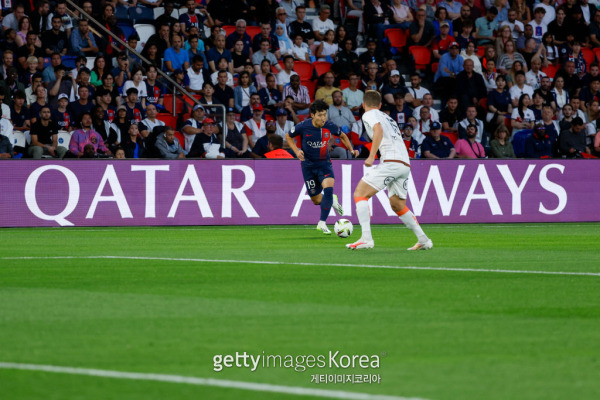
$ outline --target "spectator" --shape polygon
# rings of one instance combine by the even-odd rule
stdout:
[[[149,135],[156,127],[165,126],[165,124],[163,121],[156,119],[157,113],[157,109],[154,104],[150,104],[145,108],[146,114],[146,118],[143,119],[138,126],[140,134],[143,138],[149,137]]]
[[[36,90],[39,85],[43,87],[42,80],[42,76],[39,72],[31,76],[31,85],[25,89],[25,92],[27,104],[29,106],[36,101]],[[46,91],[44,87],[44,99],[48,98],[47,97]]]
[[[216,128],[215,121],[207,117],[203,122],[201,132],[195,136],[194,141],[187,156],[189,158],[201,157],[209,159],[221,159],[225,158],[225,155],[215,132]]]
[[[92,120],[90,112],[86,112],[81,117],[81,129],[75,130],[72,134],[69,146],[69,151],[74,157],[81,158],[84,154],[84,146],[89,145],[93,146],[94,155],[100,154],[111,155],[110,150],[105,145],[101,135],[92,129]]]
[[[202,67],[203,61],[202,57],[198,56],[195,56],[192,61],[191,67],[187,69],[186,73],[189,81],[189,85],[185,88],[192,93],[199,94],[203,93],[202,92],[202,87],[204,82],[207,77],[205,77],[205,71]]]
[[[62,19],[58,16],[54,16],[51,21],[51,29],[46,31],[42,35],[42,50],[46,56],[50,56],[54,53],[58,53],[61,55],[66,55],[67,51],[67,47],[68,39],[67,34],[61,29],[62,25]]]
[[[291,40],[287,34],[285,25],[281,23],[277,23],[275,29],[275,36],[278,41],[279,51],[281,56],[292,53],[293,47]]]
[[[35,94],[35,101],[30,104],[30,116],[32,124],[36,122],[40,115],[39,116],[40,111],[43,106],[47,105],[47,97],[46,90],[41,84],[36,87]],[[6,115],[5,112],[6,112],[5,107],[9,107],[2,103],[2,115]],[[4,93],[0,92],[0,97],[4,98]]]
[[[266,79],[267,87],[259,90],[258,93],[261,99],[261,102],[266,112],[271,115],[275,115],[275,110],[281,107],[283,103],[283,97],[280,91],[277,89],[275,76],[272,74],[268,74]]]
[[[173,72],[178,69],[187,70],[189,67],[189,57],[188,52],[182,49],[182,39],[178,34],[174,34],[171,39],[172,46],[165,51],[164,56],[164,62],[165,70],[169,72]],[[214,64],[210,67],[214,69]],[[228,58],[231,59],[230,53]],[[223,38],[222,38],[224,43],[224,36]]]
[[[510,137],[510,133],[507,127],[502,125],[495,130],[494,135],[494,139],[490,143],[490,158],[515,158],[516,156],[512,145],[509,139]]]
[[[394,106],[391,108],[390,117],[401,127],[407,123],[409,116],[412,116],[412,111],[405,102],[404,96],[401,92],[394,93]],[[411,133],[412,136],[412,130]]]
[[[545,8],[538,6],[534,10],[534,19],[528,23],[533,27],[533,39],[534,37],[539,44],[543,36],[546,32],[548,28],[547,23],[543,22],[546,12]]]
[[[528,136],[525,142],[525,150],[523,156],[525,158],[531,158],[535,159],[546,158],[552,158],[553,148],[553,143],[545,131],[543,124],[536,124],[532,134]]]
[[[89,89],[85,86],[80,86],[78,89],[78,100],[74,101],[69,104],[69,108],[72,118],[73,123],[75,126],[79,126],[81,116],[85,113],[89,113],[92,109],[94,105],[89,98]],[[67,95],[62,95],[65,97]]]
[[[259,105],[261,104],[260,99],[260,95],[259,97],[258,93],[255,93],[250,96],[250,103],[242,109],[240,116],[240,120],[243,124],[244,123],[249,120],[253,117],[253,109],[255,105]]]
[[[137,124],[141,122],[145,117],[144,107],[142,105],[139,101],[138,91],[135,87],[131,87],[126,91],[126,95],[124,105],[127,111],[127,119],[130,124]]]
[[[295,38],[296,35],[300,34],[305,42],[309,45],[312,45],[315,39],[315,35],[311,25],[304,20],[306,15],[306,8],[303,6],[296,6],[296,20],[290,23],[288,27],[288,32],[290,37]]]
[[[511,32],[511,35],[514,41],[516,41],[524,30],[524,26],[522,22],[517,19],[517,10],[513,8],[508,10],[507,19],[500,24],[501,28],[505,26],[508,26]],[[564,12],[563,14],[563,20],[564,18]]]
[[[457,74],[456,79],[457,96],[461,105],[464,107],[468,105],[479,105],[482,99],[487,98],[487,91],[485,83],[482,76],[474,72],[474,65],[472,60],[468,59],[464,61],[463,67],[463,71]]]
[[[161,158],[166,159],[184,159],[186,154],[185,150],[181,146],[178,140],[176,140],[175,135],[174,129],[171,127],[166,127],[164,133],[159,135],[156,140],[155,146],[160,154]]]
[[[173,1],[169,0],[162,3],[164,7],[164,12],[157,18],[155,20],[153,24],[155,26],[155,30],[158,32],[163,25],[170,26],[176,23],[178,23],[178,19],[172,17],[173,12],[175,7]]]
[[[120,54],[117,59],[117,66],[112,70],[112,74],[114,78],[114,83],[116,83],[116,88],[122,90],[124,85],[127,81],[132,79],[132,75],[130,69],[130,62],[126,54]]]
[[[19,91],[15,93],[12,107],[10,108],[10,112],[11,118],[13,125],[13,130],[23,132],[30,131],[30,122],[29,111],[25,104],[26,96],[23,91]]]
[[[545,105],[542,110],[542,122],[545,128],[547,134],[551,140],[553,144],[558,140],[560,129],[558,121],[554,120],[554,112],[551,106]]]
[[[11,106],[13,103],[13,96],[19,91],[24,91],[25,89],[24,85],[18,81],[18,76],[17,69],[13,67],[9,67],[7,71],[7,76],[4,80],[0,80],[0,91],[4,94],[7,106]]]
[[[451,21],[448,17],[447,9],[440,5],[437,5],[435,12],[435,17],[432,22],[434,26],[435,34],[437,36],[441,35],[442,29],[441,29],[444,24],[448,26],[448,31],[446,31],[444,37],[449,35],[450,36],[452,35],[453,29]],[[450,40],[454,42],[454,39]]]
[[[293,99],[293,109],[296,113],[304,115],[308,113],[308,109],[310,105],[310,98],[308,90],[305,86],[301,85],[300,78],[297,74],[290,77],[290,84],[284,87],[283,94],[284,97],[291,96]]]
[[[277,74],[277,79],[278,89],[283,92],[284,87],[290,83],[290,78],[294,75],[299,75],[293,71],[294,63],[294,58],[290,55],[286,55],[283,59],[284,69]]]
[[[421,145],[421,152],[424,158],[433,159],[451,159],[456,157],[456,151],[454,146],[448,137],[441,135],[441,131],[442,125],[438,122],[433,122],[431,126],[430,136],[426,137]]]
[[[474,42],[468,43],[466,48],[462,50],[460,54],[464,60],[468,59],[472,61],[474,65],[474,72],[483,76],[482,64],[479,58],[476,53],[476,46]],[[494,62],[493,60],[490,61]]]
[[[252,39],[245,30],[247,25],[245,19],[240,19],[236,21],[236,30],[226,37],[226,48],[232,51],[237,41],[241,40],[243,44],[243,52],[247,54],[251,54],[252,48]]]
[[[196,10],[196,2],[193,0],[186,0],[187,12],[180,15],[179,18],[179,23],[181,27],[181,30],[186,37],[191,27],[195,27],[199,30],[204,28],[204,26],[211,27],[214,25],[214,22],[207,10],[202,8],[203,9]]]
[[[234,103],[236,112],[241,112],[243,108],[250,104],[250,99],[252,94],[257,93],[256,87],[252,83],[250,79],[250,74],[245,71],[240,73],[238,81],[238,86],[235,87],[234,92]]]
[[[504,48],[504,53],[498,60],[497,66],[500,72],[505,74],[512,68],[513,64],[518,61],[525,65],[526,62],[523,56],[519,53],[515,51],[515,47],[513,42],[510,40],[505,43]]]
[[[250,155],[253,158],[265,158],[264,156],[269,150],[268,145],[270,137],[276,136],[280,136],[276,134],[276,122],[271,116],[267,116],[267,120],[265,122],[265,134],[259,138],[257,140],[254,146],[252,146],[252,151]]]
[[[248,138],[245,132],[244,125],[241,123],[236,121],[236,110],[228,107],[226,117],[226,124],[227,128],[226,131],[225,154],[227,158],[245,158],[249,157],[248,146]]]
[[[291,55],[293,56],[295,60],[310,62],[311,60],[311,52],[307,44],[303,42],[302,34],[296,34],[292,38],[293,40],[292,51]]]
[[[278,71],[282,70],[280,65],[278,64],[276,56],[273,53],[269,52],[269,48],[270,44],[268,39],[263,39],[260,43],[260,49],[253,54],[252,61],[256,72],[258,75],[261,71],[262,64],[265,60],[275,67]]]
[[[458,129],[459,138],[468,138],[468,127],[471,125],[475,126],[476,132],[475,140],[485,146],[487,146],[488,139],[484,127],[483,121],[477,119],[477,110],[475,106],[470,106],[466,108],[465,119],[460,122]]]
[[[62,65],[58,65],[60,66],[55,67],[55,80],[50,82],[48,86],[49,88],[48,94],[52,108],[57,106],[57,96],[60,94],[65,94],[69,95],[70,102],[75,100],[73,93],[73,83],[71,71],[67,72],[67,68]]]
[[[409,123],[405,123],[402,128],[402,138],[404,142],[410,158],[416,158],[419,150],[419,145],[417,141],[412,137],[413,133],[413,126]]]
[[[151,36],[148,39],[141,54],[147,58],[149,49],[152,45],[156,46],[156,50],[158,55],[164,55],[166,50],[170,47],[170,35],[171,29],[169,24],[166,23],[159,26],[156,33]]]
[[[466,138],[457,140],[455,149],[458,158],[484,158],[486,157],[484,148],[482,144],[476,141],[477,131],[477,125],[473,124],[469,124],[466,129]]]
[[[288,120],[288,112],[285,108],[281,108],[276,111],[276,131],[277,135],[283,139],[287,133],[289,133],[293,129],[295,125],[293,121]]]
[[[43,60],[44,54],[41,48],[36,44],[37,36],[33,31],[29,31],[26,37],[26,42],[22,46],[18,48],[17,53],[17,59],[19,67],[23,70],[27,70],[28,66],[27,61],[28,57],[32,56],[36,58],[38,62],[37,66],[41,70],[43,67]]]
[[[6,136],[1,133],[0,134],[0,159],[8,159],[13,157],[13,153],[14,151],[11,140]]]
[[[473,20],[471,16],[471,6],[464,4],[460,9],[460,14],[458,17],[454,17],[452,22],[453,26],[453,35],[456,39],[461,33],[464,25],[468,20],[473,26]],[[448,9],[451,17],[453,12]]]
[[[271,24],[267,22],[263,22],[261,25],[261,32],[253,37],[252,46],[254,52],[259,51],[262,47],[262,42],[266,39],[269,43],[268,51],[272,52],[276,59],[280,58],[279,47],[279,40],[272,34],[271,29],[272,31]]]
[[[445,21],[440,24],[440,32],[434,39],[432,47],[432,54],[434,60],[439,60],[442,56],[442,55],[447,53],[451,44],[456,43],[457,49],[459,46],[455,41],[455,38],[449,34],[450,27],[447,21]]]
[[[126,136],[122,140],[121,146],[125,152],[125,157],[137,159],[145,157],[146,150],[144,141],[140,135],[139,129],[137,124],[130,125]]]
[[[415,108],[414,107],[413,115],[419,122],[422,118],[423,114],[421,111],[423,107],[427,107],[429,112],[427,114],[429,118],[434,121],[439,121],[439,113],[433,107],[433,97],[429,92],[423,96],[423,99],[421,105]],[[424,131],[420,128],[419,130],[424,133],[430,131]]]
[[[513,107],[517,107],[519,100],[523,94],[527,94],[531,98],[533,95],[533,88],[525,83],[525,73],[522,71],[518,71],[515,75],[515,83],[510,90],[510,94]]]
[[[487,105],[488,111],[486,118],[487,122],[492,124],[494,126],[505,125],[506,118],[510,118],[512,111],[512,102],[510,98],[510,95],[506,89],[506,82],[503,76],[501,75],[496,78],[496,89],[489,92]]]
[[[65,32],[67,35],[69,37],[73,28],[72,18],[67,14],[67,6],[65,0],[59,0],[57,4],[54,12],[48,16],[48,21],[51,22],[53,17],[56,16],[60,17],[62,22],[61,31]]]
[[[495,39],[494,37],[494,33],[498,28],[498,23],[496,20],[497,14],[498,16],[498,11],[496,7],[493,6],[488,9],[485,17],[478,18],[475,22],[475,26],[476,30],[474,36],[478,41],[479,44],[492,44]]]
[[[373,62],[368,64],[368,66],[362,80],[362,85],[365,90],[380,90],[383,86],[383,79],[377,74],[378,70],[378,67],[376,63]]]
[[[416,45],[428,47],[430,46],[435,36],[435,31],[434,27],[432,23],[426,19],[426,11],[420,8],[416,13],[416,20],[411,23],[409,30],[410,40],[411,44]]]
[[[444,102],[451,94],[456,92],[458,76],[463,70],[463,64],[467,65],[467,61],[463,59],[463,57],[459,55],[459,47],[457,42],[450,43],[450,51],[441,57],[437,71],[434,78],[436,89],[440,94]],[[473,71],[471,71],[472,80],[477,78],[473,76]],[[468,60],[472,64],[472,60]]]
[[[324,81],[325,85],[317,90],[315,96],[315,100],[323,100],[329,105],[333,104],[332,94],[336,91],[339,91],[340,89],[333,86],[335,78],[332,72],[327,72],[324,77]]]
[[[72,112],[66,108],[69,106],[69,100],[67,94],[62,94],[58,96],[58,107],[51,110],[51,115],[50,117],[54,123],[58,125],[58,129],[70,132],[80,125],[75,123],[75,121],[72,116]],[[41,109],[40,111],[40,117],[41,115]],[[40,121],[39,119],[36,123]]]
[[[562,77],[564,81],[564,89],[569,93],[569,97],[572,98],[578,97],[581,86],[581,82],[580,77],[576,74],[575,69],[575,61],[569,60],[564,63],[563,69],[560,69],[555,76],[555,81],[558,77]]]
[[[284,142],[282,138],[278,135],[274,135],[269,137],[268,152],[264,154],[265,158],[274,159],[293,159],[294,157],[287,151],[283,149]]]
[[[185,138],[184,148],[186,152],[189,152],[194,141],[196,135],[202,133],[202,124],[205,119],[205,110],[203,106],[199,105],[195,105],[193,108],[191,118],[187,120],[184,124],[182,128],[182,132]]]
[[[383,100],[387,108],[392,108],[395,103],[394,97],[396,93],[400,93],[403,97],[406,93],[405,85],[400,84],[400,74],[398,70],[392,70],[390,74],[389,81],[384,85],[382,90]]]
[[[229,108],[234,107],[234,92],[232,88],[227,85],[228,75],[227,70],[220,70],[218,73],[218,84],[214,87],[215,91],[214,96],[219,102]]]
[[[410,77],[411,85],[407,89],[407,93],[405,97],[406,102],[413,107],[417,107],[420,106],[425,95],[430,94],[429,90],[421,86],[422,79],[418,72],[413,72]]]
[[[219,59],[217,71],[210,75],[210,81],[214,86],[218,85],[218,77],[222,70],[226,73],[226,85],[230,87],[234,87],[233,75],[227,70],[229,65],[226,58],[222,57],[224,58]]]
[[[458,107],[458,99],[454,96],[450,96],[447,101],[446,106],[440,113],[440,117],[439,121],[442,125],[443,132],[450,132],[458,134],[458,126],[460,122],[464,118],[461,112]]]
[[[571,122],[571,126],[570,129],[561,131],[559,138],[559,146],[560,152],[568,158],[582,158],[581,153],[585,152],[586,153],[591,154],[590,148],[586,144],[586,133],[583,120],[579,117],[575,117]]]
[[[327,114],[328,114],[328,120],[332,121],[336,125],[340,127],[346,126],[349,131],[349,127],[355,122],[354,116],[349,108],[343,105],[343,95],[341,90],[337,90],[332,93],[332,99],[333,103],[329,107]]]
[[[2,26],[4,31],[11,29],[15,31],[19,31],[19,21],[25,16],[25,10],[23,5],[17,4],[14,9],[12,13],[7,14],[2,20]]]
[[[263,106],[260,104],[254,104],[252,107],[253,114],[252,118],[245,123],[245,128],[248,139],[249,148],[253,149],[258,139],[266,135],[266,123],[263,118]]]
[[[409,28],[414,19],[412,14],[410,8],[400,0],[392,0],[390,4],[390,9],[392,13],[391,18],[391,23],[390,28],[397,28],[405,30]],[[460,7],[460,3],[458,6]]]
[[[51,25],[48,20],[49,12],[49,2],[46,0],[41,0],[36,3],[35,10],[30,14],[32,30],[38,35],[40,35],[51,29]]]
[[[328,19],[331,13],[331,8],[327,5],[322,5],[320,8],[318,17],[313,19],[312,24],[312,29],[314,33],[315,39],[315,44],[319,44],[318,42],[322,41],[327,31],[331,30],[335,31],[335,27],[332,20]]]
[[[119,146],[121,138],[121,134],[118,128],[115,124],[110,121],[105,119],[105,110],[103,110],[101,106],[96,106],[91,110],[92,120],[92,128],[101,135],[103,140],[105,144],[111,151]]]
[[[74,29],[70,36],[70,43],[71,49],[73,54],[78,55],[91,56],[95,56],[99,50],[97,46],[93,35],[89,28],[88,21],[84,19],[80,19],[78,22],[78,27]]]
[[[350,73],[349,78],[349,87],[342,91],[344,98],[344,102],[351,110],[355,115],[358,113],[362,105],[364,93],[362,90],[358,89],[358,84],[360,81],[360,76],[356,73]]]
[[[359,59],[354,50],[354,43],[352,39],[348,38],[343,41],[343,48],[337,53],[335,61],[330,69],[341,79],[348,79],[351,74],[361,74],[361,69]]]
[[[44,106],[40,111],[41,117],[32,127],[30,132],[31,136],[31,145],[28,150],[29,156],[35,159],[41,159],[43,155],[48,155],[57,158],[62,159],[67,151],[66,147],[58,147],[58,126],[51,118],[51,111],[48,106]]]
[[[513,137],[518,132],[528,129],[533,129],[534,125],[535,117],[533,111],[528,108],[531,102],[529,95],[527,93],[523,93],[519,98],[517,107],[513,109],[511,120],[511,126],[513,129]]]

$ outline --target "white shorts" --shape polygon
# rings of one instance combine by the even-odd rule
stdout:
[[[395,195],[402,199],[407,199],[407,189],[408,181],[410,178],[411,169],[402,163],[392,162],[382,162],[369,170],[362,179],[366,183],[379,191],[388,188],[388,195],[390,198]]]

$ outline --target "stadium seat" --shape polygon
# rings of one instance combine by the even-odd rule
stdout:
[[[156,117],[156,118],[165,123],[166,126],[169,126],[175,128],[177,123],[177,117],[167,113],[158,113]]]
[[[128,39],[131,34],[135,32],[134,28],[133,27],[129,22],[125,23],[119,22],[117,25],[123,32],[125,39]]]
[[[225,30],[226,34],[226,36],[228,36],[232,33],[236,31],[236,26],[234,25],[225,25],[221,27],[223,28],[221,29]]]
[[[414,59],[415,63],[415,69],[421,70],[425,70],[431,61],[431,52],[429,48],[422,46],[412,46],[409,48],[409,52]]]
[[[71,132],[65,131],[67,130],[59,130],[58,133],[58,146],[63,147],[68,149],[71,137]]]
[[[313,63],[316,73],[319,77],[328,72],[331,70],[331,66],[332,64],[326,61],[317,61]]]
[[[175,131],[175,136],[179,142],[182,148],[186,147],[185,146],[185,139],[184,135],[180,132],[179,131]]]
[[[294,64],[294,70],[300,77],[302,82],[303,81],[304,81],[312,79],[313,71],[313,66],[311,63],[304,61],[295,61]]]
[[[516,133],[513,137],[512,141],[513,147],[516,157],[521,158],[524,156],[525,150],[525,144],[528,137],[532,134],[533,130],[523,130]]]
[[[62,64],[66,67],[70,69],[74,69],[76,66],[75,60],[78,57],[69,55],[65,55],[61,57],[62,61]]]
[[[313,102],[315,94],[316,90],[316,86],[317,82],[312,80],[301,80],[301,85],[305,86],[307,87],[311,102],[312,100]]]
[[[341,80],[340,81],[340,89],[343,90],[349,87],[349,80],[343,79]]]
[[[155,7],[153,10],[154,16],[154,20],[155,20],[159,17],[164,14],[164,7]]]
[[[589,66],[594,62],[596,57],[595,56],[594,51],[586,47],[582,47],[581,50],[583,56],[586,63],[586,66],[589,71]]]
[[[139,52],[141,52],[146,43],[151,36],[157,32],[154,26],[150,24],[134,24],[134,28],[140,38],[137,45],[136,50]]]
[[[406,30],[397,28],[394,28],[385,30],[385,35],[389,42],[392,49],[392,54],[396,49],[396,53],[401,52],[404,47],[406,46],[407,40],[408,35]]]
[[[597,60],[600,61],[600,47],[598,47],[593,50]]]
[[[247,26],[246,29],[246,33],[253,39],[257,34],[261,33],[261,28],[258,26]]]
[[[164,102],[164,106],[167,111],[171,114],[173,114],[173,95],[171,94],[166,94],[163,96]],[[184,104],[183,100],[179,97],[176,97],[175,114],[180,114],[183,112],[184,106],[183,108]]]
[[[20,131],[14,130],[12,133],[12,137],[14,138],[13,143],[13,147],[20,147],[25,148],[27,144],[27,142],[26,137],[24,133]]]
[[[137,23],[152,23],[154,20],[154,12],[152,8],[147,7],[140,5],[135,6],[137,7],[130,7],[128,11],[130,19]]]
[[[458,139],[458,134],[459,133],[443,131],[442,134],[443,135],[449,138],[453,145],[454,144],[455,144]]]
[[[476,53],[479,58],[482,58],[484,56],[485,52],[485,46],[479,46]]]
[[[545,73],[549,78],[553,79],[555,76],[558,70],[558,68],[556,65],[550,64],[548,66],[541,69],[541,71]]]
[[[439,65],[439,63],[437,62],[431,64],[431,69],[432,73],[436,73],[438,69]]]
[[[300,121],[303,121],[310,117],[309,116],[308,114],[301,114],[297,115],[297,116]]]
[[[96,57],[86,57],[87,61],[86,63],[86,67],[91,70],[93,69]]]

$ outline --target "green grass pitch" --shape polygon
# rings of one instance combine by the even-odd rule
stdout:
[[[323,236],[310,226],[188,227],[31,229],[0,229],[0,362],[162,374],[432,400],[600,399],[600,224],[583,224],[427,225],[423,227],[435,244],[432,251],[406,252],[416,242],[412,233],[402,226],[374,226],[375,249],[362,251],[348,251],[343,245],[359,236],[359,226],[349,240]],[[318,397],[221,387],[0,368],[0,396],[1,400],[50,399],[306,399]],[[226,368],[220,372],[213,371],[213,356],[238,352],[279,355],[326,354],[330,351],[380,356],[379,384],[311,384],[311,374],[362,373],[360,368],[345,370],[314,369],[299,373],[287,368]],[[362,266],[421,267],[417,269],[357,267]],[[536,273],[502,273],[491,270],[531,271]],[[540,272],[562,272],[570,274],[544,274]]]

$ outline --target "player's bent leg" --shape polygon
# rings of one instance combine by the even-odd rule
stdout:
[[[312,201],[314,205],[320,205],[322,200],[323,196],[320,192],[318,195],[314,196],[311,197],[311,201]]]
[[[390,199],[390,204],[392,209],[399,217],[402,222],[416,235],[418,240],[416,244],[406,250],[424,250],[431,249],[433,245],[432,241],[427,236],[422,229],[417,219],[406,205],[406,199],[401,199],[398,195],[393,195]]]
[[[344,213],[343,209],[340,203],[339,203],[337,195],[333,194],[332,195],[332,205],[331,205],[339,215],[343,215]],[[322,182],[321,184],[325,191],[326,188],[333,188],[335,182],[334,178],[325,178]]]

